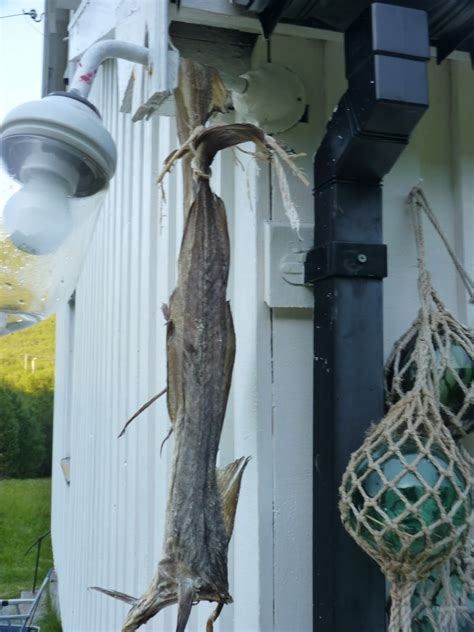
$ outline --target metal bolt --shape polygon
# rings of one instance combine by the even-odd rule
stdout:
[[[366,263],[367,261],[367,256],[365,254],[361,253],[357,255],[357,258],[358,262],[362,263]]]

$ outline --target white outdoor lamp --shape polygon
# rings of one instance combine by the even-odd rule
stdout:
[[[60,304],[68,300],[75,287],[85,253],[91,237],[108,184],[115,172],[117,156],[114,141],[101,122],[100,115],[87,98],[98,67],[107,58],[120,57],[146,65],[149,59],[147,48],[107,39],[94,45],[82,57],[68,92],[51,94],[38,101],[23,104],[13,109],[5,118],[0,129],[1,138],[0,145],[1,166],[0,181],[0,336],[32,325],[55,312]]]
[[[92,236],[100,207],[116,167],[116,149],[112,137],[102,124],[99,113],[87,98],[100,64],[107,58],[120,58],[154,68],[149,74],[152,88],[148,98],[134,115],[134,121],[150,114],[170,95],[177,82],[179,54],[168,45],[167,28],[167,4],[157,3],[156,8],[162,28],[156,30],[163,35],[148,48],[116,40],[103,40],[92,45],[84,54],[79,63],[68,92],[53,93],[40,100],[18,106],[4,118],[0,131],[0,335],[31,326],[52,314],[69,299],[76,286],[84,256]],[[287,69],[268,64],[239,78],[227,78],[228,87],[232,93],[235,107],[246,120],[259,123],[268,131],[282,131],[297,123],[305,110],[306,100],[302,83]],[[268,101],[279,105],[269,109]],[[292,96],[283,98],[288,91]]]

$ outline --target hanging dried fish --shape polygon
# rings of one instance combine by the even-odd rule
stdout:
[[[230,385],[235,352],[235,338],[230,309],[226,296],[229,262],[229,243],[224,205],[211,191],[207,174],[212,160],[219,146],[212,143],[212,135],[202,144],[196,168],[196,194],[187,217],[179,259],[177,286],[171,297],[167,317],[168,408],[175,438],[172,472],[167,508],[163,558],[146,593],[138,600],[126,599],[133,605],[124,624],[124,632],[135,630],[168,605],[179,602],[178,631],[184,631],[193,602],[204,600],[225,604],[230,602],[227,575],[227,550],[233,527],[241,479],[247,460],[241,459],[216,473],[216,459]],[[106,591],[121,600],[125,596]]]
[[[225,604],[231,602],[227,574],[228,545],[232,534],[241,481],[248,459],[242,458],[221,469],[216,469],[217,454],[231,381],[235,352],[235,338],[231,312],[226,296],[229,265],[229,241],[224,203],[211,190],[209,181],[211,164],[218,150],[252,140],[266,155],[270,153],[268,143],[301,176],[282,150],[258,128],[252,125],[234,124],[204,128],[199,126],[192,130],[188,139],[167,161],[162,176],[171,169],[176,160],[184,158],[193,177],[188,193],[193,200],[187,213],[178,264],[178,284],[165,311],[167,322],[167,403],[175,439],[170,486],[167,504],[163,557],[146,592],[137,599],[116,591],[96,589],[132,605],[123,626],[123,632],[131,632],[147,622],[168,605],[178,603],[177,632],[184,632],[193,604],[200,601],[217,602],[217,608],[208,620],[207,631],[212,631],[214,622]],[[200,118],[189,119],[189,125],[201,124],[215,107],[213,98],[207,100],[202,94],[197,107],[192,105],[193,100],[185,90],[177,101],[186,109],[185,104],[200,108]],[[212,72],[207,76],[220,100],[223,94],[216,87],[217,78]],[[187,74],[196,75],[196,68],[188,67]],[[184,131],[186,118],[184,113],[180,118]]]

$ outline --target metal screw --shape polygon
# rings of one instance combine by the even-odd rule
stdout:
[[[361,253],[357,255],[357,258],[358,262],[362,263],[366,263],[367,261],[367,256],[365,254]]]

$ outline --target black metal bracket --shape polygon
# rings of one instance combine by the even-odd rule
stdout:
[[[387,277],[387,247],[383,244],[365,244],[336,241],[332,241],[322,245],[308,252],[305,263],[305,284],[312,284],[320,280],[330,277],[352,277],[381,279]]]

